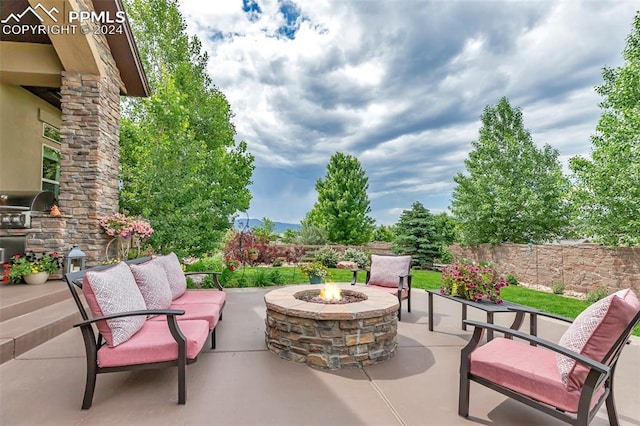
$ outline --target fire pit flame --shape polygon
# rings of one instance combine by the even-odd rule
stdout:
[[[323,299],[328,301],[335,300],[340,300],[342,297],[340,288],[334,283],[325,283],[324,287],[321,289],[319,297]]]

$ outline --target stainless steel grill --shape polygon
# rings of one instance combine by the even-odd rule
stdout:
[[[45,212],[50,210],[55,201],[55,194],[50,191],[26,192],[12,192],[6,191],[0,193],[0,229],[18,229],[31,227],[31,212]]]

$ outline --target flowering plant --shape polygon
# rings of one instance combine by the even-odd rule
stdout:
[[[478,301],[483,298],[499,304],[503,302],[500,297],[500,289],[508,285],[504,276],[500,275],[491,267],[471,264],[463,262],[456,262],[444,267],[441,280],[442,284],[440,291],[443,294],[457,296],[474,301]]]
[[[99,219],[100,226],[104,229],[105,233],[114,238],[107,246],[106,250],[108,259],[109,249],[113,241],[117,241],[118,258],[122,260],[128,259],[130,250],[134,251],[133,256],[139,256],[141,252],[141,244],[142,240],[149,238],[154,231],[148,220],[141,217],[133,217],[120,213],[119,213]]]
[[[61,266],[62,261],[60,256],[56,252],[41,254],[36,254],[32,252],[23,255],[16,255],[12,257],[12,263],[7,263],[3,265],[4,273],[3,282],[19,282],[25,275],[34,274],[41,272],[53,273],[57,271]]]
[[[324,279],[331,276],[331,274],[327,268],[321,263],[316,261],[316,262],[306,263],[300,264],[300,270],[308,276],[316,276]]]
[[[116,214],[102,218],[99,222],[101,226],[109,236],[116,237],[128,238],[133,235],[143,239],[150,237],[154,231],[147,219],[131,217],[121,213],[116,213]]]
[[[251,247],[247,250],[247,254],[250,255],[254,254],[254,255],[259,253],[258,249],[255,247]]]
[[[240,265],[239,261],[229,256],[228,255],[225,259],[225,267],[231,272],[235,271]]]

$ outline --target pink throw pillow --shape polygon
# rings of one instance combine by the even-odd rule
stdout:
[[[172,294],[165,270],[157,259],[152,260],[141,264],[133,265],[129,266],[139,289],[145,302],[147,309],[168,309],[172,301]]]
[[[123,262],[102,271],[91,271],[86,273],[83,282],[83,292],[94,318],[118,313],[142,310],[146,310],[145,302],[136,283],[129,266]],[[96,326],[105,339],[109,347],[114,347],[125,342],[138,331],[142,328],[147,317],[142,315],[99,321]]]
[[[624,289],[617,292],[593,304],[584,310],[574,321],[560,339],[559,345],[595,360],[601,362],[607,353],[636,314],[640,309],[640,302],[631,289]],[[565,388],[570,391],[580,389],[584,383],[589,370],[585,365],[565,356],[557,354],[557,367]]]
[[[183,295],[186,290],[186,279],[178,258],[175,253],[170,253],[169,255],[159,256],[154,260],[159,261],[165,270],[171,290],[173,301]]]
[[[409,274],[411,260],[411,256],[395,256],[372,255],[371,258],[370,278],[367,284],[388,287],[398,287],[400,276]]]

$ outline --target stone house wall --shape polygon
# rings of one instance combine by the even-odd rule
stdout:
[[[109,239],[98,224],[99,218],[116,213],[118,208],[119,129],[120,117],[120,89],[122,81],[104,35],[94,35],[99,54],[98,58],[106,71],[104,75],[90,75],[73,72],[63,72],[61,89],[62,129],[60,191],[59,206],[62,213],[71,216],[72,226],[67,227],[67,250],[75,243],[86,253],[88,265],[99,263],[105,259],[105,249]],[[82,1],[86,8],[91,6],[87,1]]]
[[[625,288],[631,288],[640,294],[640,247],[609,247],[593,244],[561,245],[540,245],[508,244],[496,245],[486,244],[464,247],[456,244],[448,247],[455,260],[467,259],[475,261],[486,261],[491,263],[502,273],[509,273],[517,276],[519,281],[528,285],[538,285],[550,288],[554,282],[564,283],[567,291],[586,293],[598,287],[605,287],[609,293]]]

